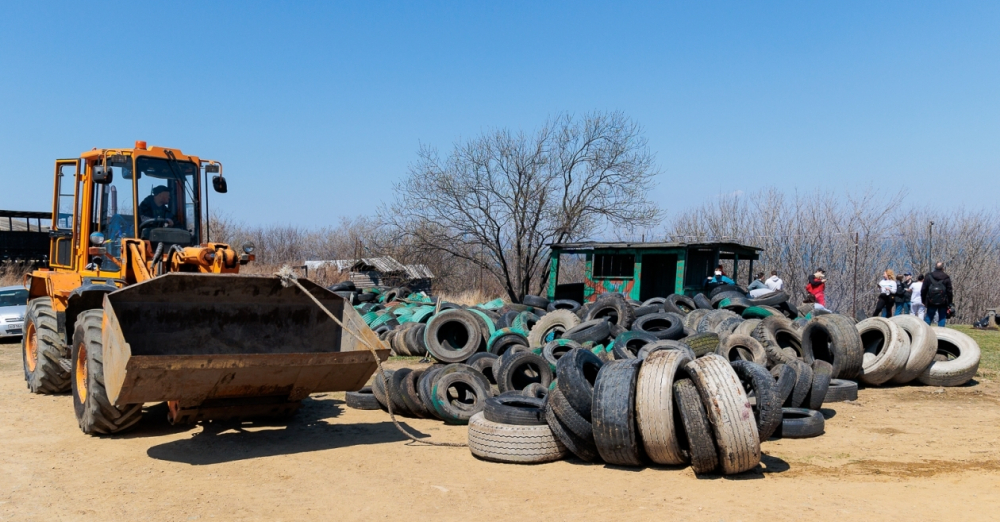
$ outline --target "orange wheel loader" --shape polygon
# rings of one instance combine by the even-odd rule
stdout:
[[[277,277],[239,275],[240,267],[252,261],[254,245],[247,243],[238,251],[226,244],[211,242],[208,215],[208,179],[216,193],[228,191],[221,163],[138,141],[132,149],[95,149],[55,163],[49,268],[34,271],[24,279],[29,295],[22,345],[25,377],[30,392],[51,394],[71,391],[75,414],[83,433],[112,434],[131,428],[140,420],[144,403],[167,401],[169,421],[180,424],[199,420],[290,416],[310,393],[359,390],[377,368],[368,343],[384,361],[389,352],[350,305],[335,294],[305,279],[299,282],[350,330],[346,332],[297,287],[284,287]]]

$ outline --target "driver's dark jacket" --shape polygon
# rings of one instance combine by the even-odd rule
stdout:
[[[162,218],[169,218],[169,210],[167,205],[157,206],[154,200],[154,195],[147,196],[140,204],[139,209],[140,223],[149,219]]]

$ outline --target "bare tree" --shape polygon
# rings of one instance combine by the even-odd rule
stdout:
[[[395,185],[395,201],[379,209],[379,217],[398,241],[424,252],[442,252],[478,266],[502,284],[511,300],[520,301],[525,295],[545,287],[548,244],[583,239],[612,227],[638,228],[651,226],[659,221],[660,209],[646,197],[657,173],[641,127],[621,113],[591,113],[579,119],[566,115],[557,117],[532,134],[500,129],[458,144],[445,159],[433,147],[422,146],[407,178]]]

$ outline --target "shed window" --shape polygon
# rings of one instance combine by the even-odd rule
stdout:
[[[633,278],[634,272],[635,256],[632,254],[595,254],[593,257],[593,278]]]

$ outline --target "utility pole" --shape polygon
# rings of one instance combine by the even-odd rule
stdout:
[[[929,239],[928,245],[927,260],[928,264],[927,268],[927,272],[932,271],[934,267],[932,257],[933,235],[933,227],[935,223],[930,220],[928,229]]]
[[[854,242],[855,250],[853,272],[853,315],[854,319],[857,319],[857,314],[858,310],[857,305],[857,271],[859,248],[859,233],[855,232],[855,240]]]

